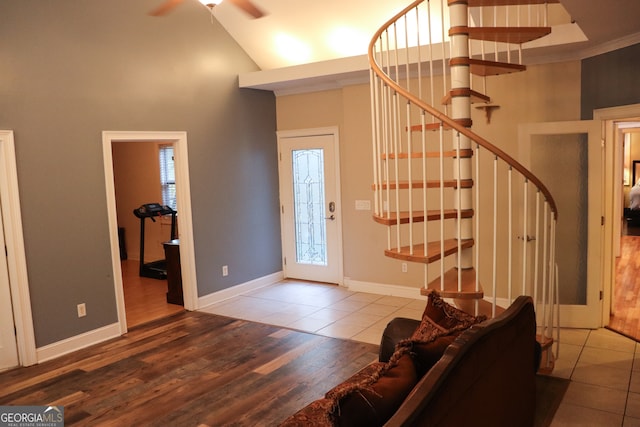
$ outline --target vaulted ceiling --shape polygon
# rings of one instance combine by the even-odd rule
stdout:
[[[283,91],[294,86],[297,82],[306,86],[333,84],[323,80],[329,78],[334,85],[337,78],[343,81],[356,78],[366,66],[364,56],[370,37],[384,22],[412,1],[406,0],[371,1],[367,0],[295,0],[251,0],[268,14],[264,17],[254,20],[227,1],[213,8],[212,14],[257,64],[262,71],[246,78],[244,86]],[[640,0],[560,0],[561,6],[555,5],[549,6],[562,8],[568,22],[573,21],[574,30],[566,42],[531,49],[524,58],[530,63],[580,59],[640,42]],[[447,0],[431,0],[436,7]]]

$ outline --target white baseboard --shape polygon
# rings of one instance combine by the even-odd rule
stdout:
[[[281,281],[284,279],[284,273],[280,271],[245,283],[236,285],[226,289],[203,296],[198,298],[198,309],[202,309],[206,307],[223,301],[246,293]]]
[[[353,280],[349,278],[345,278],[344,281],[345,286],[351,291],[358,292],[362,292],[383,295],[416,299],[425,299],[425,297],[420,294],[420,288],[413,288],[404,286],[361,281]]]
[[[121,336],[119,323],[115,323],[85,333],[62,340],[36,349],[37,363],[41,363],[73,352],[104,341]]]

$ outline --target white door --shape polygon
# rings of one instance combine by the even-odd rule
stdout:
[[[0,207],[0,248],[2,248],[0,259],[0,371],[13,367],[18,365],[18,357],[11,296],[7,260],[4,250],[5,246],[4,229],[2,219],[2,212]]]
[[[556,260],[559,272],[560,308],[560,324],[564,327],[596,328],[601,326],[602,297],[603,282],[602,267],[603,170],[602,165],[603,154],[600,125],[594,121],[573,121],[524,124],[519,127],[519,150],[523,164],[539,177],[551,193],[558,206],[558,219],[556,237]]]
[[[278,137],[281,214],[283,253],[283,269],[285,277],[331,283],[342,284],[342,249],[339,181],[338,139],[337,128],[318,130],[279,132]]]

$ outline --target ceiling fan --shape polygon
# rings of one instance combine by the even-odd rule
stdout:
[[[265,13],[251,2],[251,0],[227,0],[248,14],[255,19],[265,16]],[[153,16],[162,16],[167,14],[184,1],[185,0],[167,0],[155,9],[148,13]],[[198,0],[203,4],[212,9],[216,5],[221,3],[224,0]]]

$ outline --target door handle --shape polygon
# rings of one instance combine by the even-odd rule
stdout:
[[[331,216],[327,217],[324,218],[327,220],[329,220],[334,221],[335,219],[335,215],[332,214]]]

